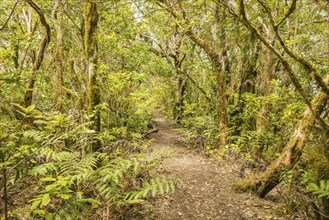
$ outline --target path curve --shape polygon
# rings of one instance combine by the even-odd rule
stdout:
[[[174,193],[171,193],[156,199],[155,206],[155,212],[151,219],[168,220],[178,220],[182,219],[191,220],[226,220],[237,219],[235,220],[250,219],[290,219],[277,216],[274,210],[280,205],[268,200],[261,199],[251,194],[237,194],[231,190],[231,184],[238,180],[238,175],[239,165],[223,160],[212,159],[206,158],[192,150],[187,148],[182,134],[173,128],[177,126],[171,122],[162,114],[156,113],[153,120],[155,125],[158,129],[158,133],[154,133],[148,136],[155,139],[150,148],[152,157],[166,156],[166,158],[158,168],[158,173],[167,175],[171,179],[180,180]]]

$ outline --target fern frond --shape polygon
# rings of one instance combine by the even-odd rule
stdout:
[[[66,152],[64,155],[64,151],[61,156],[60,173],[65,176],[69,177],[71,181],[75,181],[79,183],[84,180],[86,180],[91,176],[93,175],[94,171],[97,167],[97,165],[104,156],[104,155],[101,154],[97,152],[85,155],[81,158],[80,153],[76,152],[74,153],[70,153]],[[65,155],[65,158],[61,157]]]
[[[315,183],[309,183],[307,187],[307,191],[312,193],[320,198],[324,197],[329,198],[329,180],[320,180],[319,185]]]
[[[45,163],[38,166],[33,167],[30,171],[30,174],[34,176],[44,176],[52,172],[57,171],[57,167],[56,167],[55,163],[51,162],[47,163]]]
[[[50,147],[41,147],[43,148],[39,148],[37,152],[36,152],[39,158],[40,157],[45,157],[47,161],[52,160],[58,160],[58,158],[59,154],[52,148]]]
[[[50,139],[53,135],[49,133],[44,131],[35,130],[29,129],[31,130],[26,130],[24,133],[24,137],[33,139],[33,140],[37,142],[41,142],[47,139]]]
[[[136,191],[132,192],[128,192],[125,197],[126,200],[133,200],[144,199],[150,196],[154,197],[158,194],[161,194],[168,193],[175,190],[175,184],[173,181],[167,180],[167,178],[163,176],[158,176],[154,178],[145,183],[144,186]]]

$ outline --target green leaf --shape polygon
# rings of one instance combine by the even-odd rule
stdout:
[[[50,195],[47,193],[48,194],[44,194],[42,198],[42,200],[40,206],[44,206],[48,204],[50,201]]]
[[[33,104],[31,105],[26,108],[26,112],[32,112],[35,108],[35,104]]]
[[[52,185],[47,185],[46,188],[47,193],[48,192],[52,190],[58,186],[55,184],[50,184]]]
[[[69,199],[70,197],[70,195],[66,194],[59,194],[59,197],[65,200]]]
[[[52,177],[44,177],[46,178],[42,178],[41,181],[44,182],[48,182],[48,181],[52,182],[56,181],[56,179]]]
[[[43,210],[34,210],[33,213],[34,214],[44,215],[45,213],[45,211]]]
[[[48,213],[44,216],[45,218],[45,220],[52,220],[53,219],[53,215],[49,213]]]
[[[31,210],[33,210],[37,208],[41,202],[41,200],[37,200],[33,202],[31,206]]]
[[[66,186],[68,182],[65,180],[58,180],[57,184],[62,186]]]
[[[28,116],[27,115],[27,114],[18,110],[16,111],[19,113],[24,117]]]
[[[82,191],[78,191],[76,194],[77,199],[82,199],[83,197],[83,192]]]
[[[17,103],[12,103],[12,104],[20,109],[25,112],[27,111],[27,109],[19,104]]]

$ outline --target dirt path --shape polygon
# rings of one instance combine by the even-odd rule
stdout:
[[[273,210],[279,205],[269,201],[258,198],[250,194],[238,194],[232,191],[230,186],[234,181],[238,180],[239,165],[233,164],[223,160],[208,159],[184,147],[183,135],[174,130],[175,125],[171,123],[161,114],[156,114],[154,120],[155,126],[159,129],[157,133],[149,135],[150,138],[154,138],[155,140],[151,147],[153,156],[165,155],[170,157],[165,159],[159,168],[159,173],[165,173],[169,178],[181,180],[177,187],[175,192],[157,199],[155,213],[152,219],[171,220],[177,220],[181,219],[196,220],[217,219],[221,220],[230,219],[287,219],[289,218],[278,217]]]

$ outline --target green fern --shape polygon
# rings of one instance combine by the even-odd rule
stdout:
[[[45,140],[50,139],[53,135],[48,132],[36,130],[28,130],[24,132],[24,136],[25,138],[29,138],[33,139],[36,142],[41,142]]]
[[[48,162],[50,163],[45,163],[38,166],[33,167],[30,171],[30,174],[36,177],[39,176],[45,176],[50,173],[58,170],[57,169],[57,168],[55,163],[53,162]]]
[[[54,160],[52,161],[57,160],[58,160],[58,152],[56,152],[53,148],[49,147],[43,147],[39,148],[37,152],[36,151],[37,157],[42,158],[44,157],[46,160],[47,161]]]
[[[87,154],[81,157],[80,153],[76,152],[72,153],[68,152],[63,152],[58,155],[58,156],[60,160],[60,166],[59,164],[60,170],[59,174],[69,177],[71,181],[75,181],[79,184],[83,181],[88,180],[89,177],[92,176],[96,169],[98,164],[105,156],[106,155],[98,152],[96,152],[89,154]]]
[[[161,176],[157,176],[157,177],[150,180],[143,185],[145,186],[141,188],[136,191],[126,193],[125,198],[127,201],[138,200],[144,199],[150,196],[154,197],[158,194],[161,194],[168,193],[175,190],[175,185],[173,181],[170,181],[165,178],[167,177]]]
[[[307,189],[307,191],[312,193],[320,198],[324,197],[329,198],[329,180],[320,180],[319,185],[313,182],[308,184]]]
[[[131,161],[118,157],[110,162],[109,164],[100,168],[94,173],[94,177],[97,190],[99,191],[100,195],[104,196],[104,198],[110,201],[114,201],[117,198],[121,197],[120,193],[122,190],[120,184],[121,181],[131,166]]]
[[[157,176],[152,178],[154,167],[161,161],[162,157],[157,157],[151,161],[148,154],[133,154],[125,149],[121,149],[119,154],[115,152],[109,153],[102,153],[98,152],[86,153],[81,149],[85,149],[89,145],[95,134],[84,124],[79,125],[70,118],[63,115],[56,115],[54,116],[46,116],[34,122],[39,126],[38,130],[31,130],[24,131],[24,137],[30,144],[28,149],[22,148],[21,152],[33,155],[32,165],[29,167],[28,174],[35,178],[38,185],[38,190],[30,201],[26,214],[34,217],[41,216],[45,219],[83,219],[83,217],[93,212],[93,208],[100,204],[96,201],[102,201],[109,207],[113,213],[127,216],[139,211],[141,207],[145,208],[150,206],[148,198],[173,191],[175,187],[173,182],[168,180],[163,176]],[[98,195],[94,198],[83,198],[79,192],[89,195]]]

